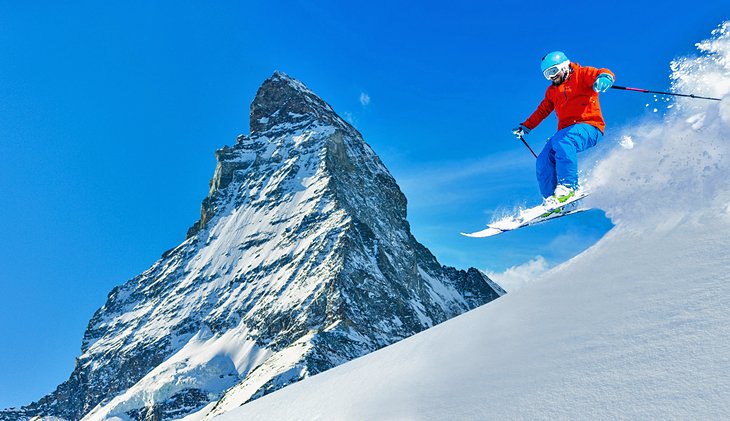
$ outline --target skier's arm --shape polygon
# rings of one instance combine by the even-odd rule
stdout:
[[[547,98],[547,95],[538,106],[538,107],[527,120],[526,120],[521,124],[523,125],[531,130],[538,126],[554,109],[554,103]]]
[[[583,74],[582,82],[590,86],[597,92],[605,92],[615,81],[615,74],[606,68],[598,68],[587,66],[583,66],[581,70]]]

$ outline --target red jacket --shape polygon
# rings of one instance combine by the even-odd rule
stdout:
[[[558,120],[558,130],[577,123],[586,123],[594,126],[603,132],[606,124],[603,119],[598,98],[598,93],[593,90],[592,85],[599,74],[606,73],[615,78],[614,74],[609,70],[604,68],[599,69],[587,66],[583,67],[576,63],[569,64],[573,71],[565,82],[558,86],[550,85],[547,89],[544,98],[534,113],[522,124],[530,129],[535,129],[554,109]]]

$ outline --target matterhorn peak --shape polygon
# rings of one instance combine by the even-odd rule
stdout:
[[[217,164],[208,197],[203,200],[201,216],[181,245],[163,254],[148,270],[115,288],[88,324],[74,372],[56,391],[27,407],[0,412],[0,420],[15,420],[43,416],[90,420],[125,419],[148,420],[213,417],[280,388],[393,343],[499,297],[504,291],[476,268],[466,271],[440,265],[434,256],[412,236],[406,217],[406,199],[391,174],[358,132],[339,117],[330,106],[300,82],[276,71],[259,89],[251,106],[251,134],[216,152]]]
[[[338,126],[345,124],[335,113],[333,109],[302,83],[279,71],[275,71],[271,77],[265,81],[259,89],[250,107],[250,129],[252,135],[258,133],[272,129],[287,130],[303,125],[314,120],[318,120]]]

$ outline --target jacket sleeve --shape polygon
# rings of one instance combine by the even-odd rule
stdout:
[[[548,97],[546,91],[546,96],[541,102],[538,107],[527,120],[525,120],[522,124],[531,130],[538,126],[554,109],[554,104]]]
[[[582,75],[582,80],[585,85],[590,85],[592,86],[596,79],[599,75],[604,73],[608,74],[613,78],[614,82],[616,78],[613,72],[606,68],[598,68],[587,66],[583,66],[580,68]]]

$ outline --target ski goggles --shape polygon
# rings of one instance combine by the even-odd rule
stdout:
[[[544,70],[543,73],[546,79],[550,80],[558,74],[563,68],[564,67],[560,64],[556,64]]]

